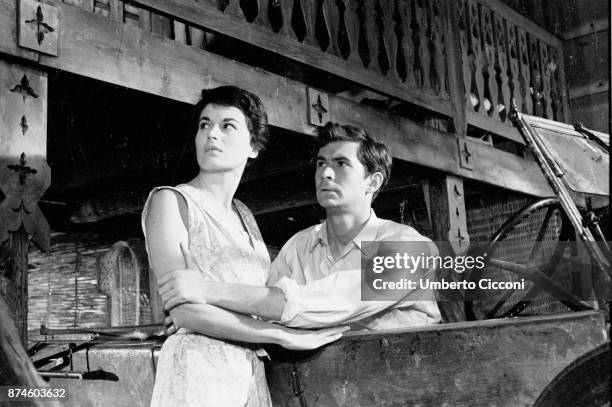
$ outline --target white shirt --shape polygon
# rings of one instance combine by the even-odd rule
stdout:
[[[266,285],[280,288],[285,296],[286,302],[279,322],[290,327],[313,328],[346,324],[352,324],[352,329],[389,329],[432,324],[440,322],[440,313],[431,290],[415,289],[400,301],[361,301],[361,244],[366,241],[424,241],[431,242],[429,255],[436,256],[438,252],[434,244],[411,227],[387,220],[377,218],[372,210],[370,217],[362,230],[335,260],[332,256],[325,222],[297,233],[284,245],[271,267],[271,274]],[[428,270],[426,275],[431,277],[435,270]]]

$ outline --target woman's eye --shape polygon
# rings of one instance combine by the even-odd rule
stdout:
[[[201,122],[199,128],[202,129],[208,129],[210,126],[211,125],[207,122]]]
[[[227,129],[231,128],[232,129],[236,129],[236,126],[234,124],[230,123],[225,123],[224,128]]]

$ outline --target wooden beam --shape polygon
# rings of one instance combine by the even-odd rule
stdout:
[[[575,99],[586,96],[589,96],[601,93],[608,92],[609,90],[609,83],[601,81],[596,81],[598,82],[591,83],[583,86],[570,88],[569,95],[570,93],[570,99]]]
[[[58,4],[61,26],[58,57],[41,56],[40,63],[45,66],[70,72],[180,101],[192,103],[198,98],[198,89],[226,84],[234,84],[257,93],[267,107],[271,125],[311,135],[314,127],[308,124],[306,85],[202,50],[159,37],[135,27],[113,21],[64,4]],[[360,126],[384,138],[389,145],[394,156],[403,160],[521,192],[538,196],[550,196],[550,190],[534,161],[485,146],[474,146],[474,170],[461,169],[458,165],[457,144],[453,135],[425,128],[406,118],[395,116],[377,108],[353,103],[342,98],[330,95],[329,100],[333,120]],[[4,8],[12,1],[0,0]]]
[[[562,36],[564,40],[571,40],[576,38],[585,36],[600,32],[602,31],[609,30],[609,22],[608,18],[603,18],[598,20],[584,23],[577,27],[571,29],[563,33]]]

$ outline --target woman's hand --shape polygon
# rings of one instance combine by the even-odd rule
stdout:
[[[342,337],[343,333],[351,329],[347,326],[343,326],[314,330],[305,330],[289,328],[283,328],[283,334],[279,342],[280,345],[288,349],[297,350],[306,350],[315,349],[339,339]]]
[[[202,277],[197,265],[189,249],[181,242],[180,247],[184,257],[186,265],[186,269],[177,269],[171,270],[161,276],[159,280],[159,290],[165,310],[169,310],[178,305],[185,303],[206,303],[206,291],[208,287],[206,280]]]

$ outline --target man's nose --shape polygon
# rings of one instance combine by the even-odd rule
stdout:
[[[320,174],[321,178],[328,179],[333,179],[334,177],[334,172],[331,166],[323,166],[320,171]]]

